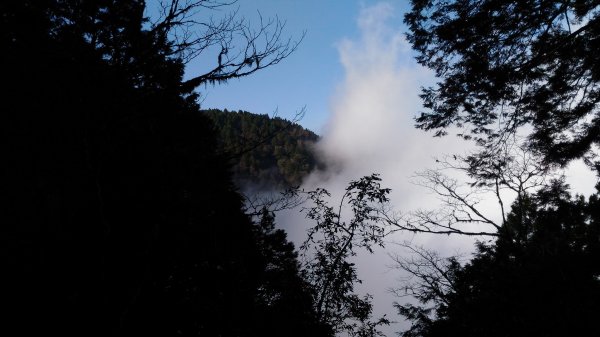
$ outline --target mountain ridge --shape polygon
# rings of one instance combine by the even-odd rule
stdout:
[[[324,167],[316,155],[315,146],[320,137],[312,131],[294,122],[276,116],[272,117],[265,114],[257,114],[242,110],[234,111],[215,109],[201,110],[213,121],[216,133],[218,137],[220,149],[230,160],[235,181],[240,188],[260,190],[283,189],[301,184],[303,179],[316,169]]]

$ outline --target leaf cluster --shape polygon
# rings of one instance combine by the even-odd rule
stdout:
[[[307,239],[300,248],[306,260],[304,267],[314,292],[316,310],[318,319],[331,325],[339,332],[345,330],[358,336],[368,335],[374,336],[379,334],[377,326],[390,323],[385,317],[372,321],[372,308],[369,295],[361,297],[354,293],[354,286],[362,281],[358,278],[356,267],[352,260],[361,248],[371,253],[376,246],[383,247],[383,239],[386,234],[385,225],[378,219],[377,212],[379,205],[388,201],[389,189],[380,187],[381,179],[376,173],[349,183],[338,204],[331,206],[328,201],[332,194],[323,188],[308,192],[308,199],[314,206],[305,209],[307,218],[315,221],[315,225],[309,229]]]
[[[533,195],[526,196],[523,202],[514,204],[499,237],[492,243],[479,243],[474,257],[469,263],[461,265],[454,259],[441,259],[433,253],[420,249],[415,250],[418,256],[415,261],[402,260],[401,268],[409,272],[417,281],[408,282],[405,289],[416,292],[420,305],[402,304],[397,305],[399,312],[414,323],[402,336],[523,336],[534,335],[557,336],[584,336],[598,334],[595,313],[599,311],[600,285],[598,281],[600,248],[598,201],[598,194],[593,195],[587,200],[579,196],[574,198],[570,196],[565,185],[558,180]]]
[[[443,1],[439,0],[412,0],[412,10],[404,16],[409,29],[408,39],[417,53],[418,62],[433,70],[441,80],[436,86],[424,88],[421,95],[426,109],[416,120],[418,128],[435,131],[437,136],[445,135],[449,126],[453,125],[466,128],[462,136],[492,148],[505,140],[522,126],[529,125],[533,128],[529,138],[529,147],[543,154],[546,162],[564,165],[573,159],[584,157],[592,165],[598,143],[600,90],[598,63],[594,56],[598,51],[600,31],[600,14],[598,4],[593,1],[560,1],[530,0],[526,1],[472,0]]]

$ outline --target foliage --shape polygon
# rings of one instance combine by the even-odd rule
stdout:
[[[319,165],[314,153],[314,144],[320,139],[317,135],[295,123],[278,117],[271,118],[267,115],[258,115],[243,111],[233,112],[210,109],[203,112],[214,121],[219,138],[221,148],[232,161],[234,177],[240,186],[250,186],[260,189],[287,188],[300,185],[303,179]]]
[[[260,221],[254,226],[255,240],[260,252],[262,266],[257,289],[256,305],[252,313],[252,320],[257,327],[256,336],[279,336],[283,333],[289,336],[333,336],[331,326],[322,323],[317,320],[311,288],[305,276],[298,261],[298,255],[292,243],[287,241],[286,234],[282,229],[275,229],[275,215],[263,207],[260,216]]]
[[[5,286],[2,290],[3,303],[7,309],[5,329],[21,335],[104,336],[136,335],[157,336],[231,336],[280,335],[283,327],[255,321],[255,314],[289,313],[286,323],[298,318],[298,331],[311,335],[320,327],[310,321],[311,312],[291,298],[309,301],[298,278],[295,257],[284,237],[265,224],[260,231],[242,211],[242,199],[232,184],[226,160],[216,151],[217,143],[210,120],[200,112],[193,89],[204,81],[225,81],[250,72],[219,72],[192,83],[183,81],[185,43],[175,39],[172,28],[196,22],[183,20],[177,13],[189,13],[190,9],[207,10],[212,1],[173,1],[169,16],[151,24],[144,16],[145,1],[115,1],[9,0],[0,3],[0,57],[3,79],[0,150],[3,154],[1,189],[0,238]],[[264,295],[265,288],[285,299],[271,306]],[[272,278],[292,279],[285,287]],[[227,26],[217,36],[229,36]],[[257,247],[257,241],[267,244],[268,248]],[[232,41],[221,40],[226,47]]]
[[[337,333],[345,331],[354,336],[380,336],[377,326],[390,324],[385,317],[372,321],[372,307],[370,294],[362,297],[354,293],[354,285],[361,282],[358,277],[355,264],[351,260],[361,248],[371,253],[376,246],[383,247],[383,239],[386,234],[385,228],[377,216],[377,206],[388,201],[387,196],[391,190],[380,187],[380,177],[373,173],[349,184],[337,205],[331,207],[327,200],[331,195],[327,190],[323,189],[308,192],[308,198],[315,205],[306,209],[308,218],[315,221],[316,225],[309,229],[308,236],[301,249],[306,258],[305,269],[309,281],[313,289],[315,300],[315,310],[319,321],[333,326]],[[343,211],[348,208],[352,211],[347,219]]]
[[[391,324],[385,316],[376,319],[372,317],[373,306],[371,302],[372,296],[368,294],[361,296],[354,291],[354,287],[361,282],[357,274],[356,266],[353,260],[361,250],[372,253],[375,248],[384,246],[384,238],[388,233],[385,222],[380,217],[381,207],[387,203],[390,190],[379,185],[381,180],[376,173],[350,182],[338,202],[334,206],[330,205],[331,194],[324,187],[309,191],[301,190],[298,186],[279,193],[279,197],[260,197],[247,201],[247,213],[256,218],[264,219],[281,210],[294,210],[301,206],[307,217],[316,223],[308,229],[307,238],[300,248],[302,255],[301,271],[303,279],[310,292],[312,300],[312,312],[322,330],[331,333],[362,337],[382,336],[380,326]]]
[[[477,0],[412,0],[412,10],[404,16],[410,31],[407,37],[417,52],[417,62],[432,69],[441,80],[435,87],[425,88],[421,94],[426,110],[417,119],[417,127],[427,130],[436,130],[436,135],[443,135],[451,125],[469,127],[463,135],[491,148],[509,138],[521,126],[530,125],[532,129],[529,139],[530,147],[544,155],[546,162],[564,165],[573,159],[584,157],[590,164],[594,164],[599,137],[600,70],[595,56],[599,50],[600,18],[598,3],[593,1],[556,1],[534,0],[523,1]]]
[[[600,308],[600,231],[599,194],[592,195],[587,201],[581,196],[571,198],[565,185],[558,180],[533,196],[527,195],[523,203],[515,203],[499,237],[491,244],[479,243],[473,260],[462,266],[454,260],[443,261],[439,259],[418,259],[420,269],[413,263],[408,263],[408,270],[424,287],[409,285],[409,289],[416,290],[421,305],[397,305],[400,313],[412,321],[414,325],[402,336],[529,336],[533,335],[554,336],[584,336],[595,335],[600,332],[596,320],[596,314]],[[421,256],[432,257],[428,253],[421,250]]]

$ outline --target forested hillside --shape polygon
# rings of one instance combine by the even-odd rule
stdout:
[[[277,117],[271,118],[267,115],[261,115],[243,111],[236,112],[224,110],[210,109],[203,112],[214,121],[221,150],[231,161],[234,177],[239,186],[252,187],[258,189],[284,188],[299,185],[305,177],[319,165],[314,152],[314,146],[319,137],[314,133],[293,122]]]

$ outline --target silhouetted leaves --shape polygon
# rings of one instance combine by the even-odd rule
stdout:
[[[307,218],[317,222],[308,232],[308,236],[301,248],[306,260],[305,267],[308,280],[313,288],[316,314],[319,321],[332,326],[336,332],[346,332],[354,336],[379,336],[378,326],[390,324],[385,317],[373,321],[371,299],[370,295],[360,296],[354,292],[355,285],[361,282],[352,259],[361,249],[371,253],[378,246],[383,248],[383,239],[386,234],[385,223],[378,218],[378,207],[388,201],[389,189],[380,187],[381,180],[376,173],[349,183],[338,203],[330,205],[329,199],[331,195],[327,190],[320,188],[307,193],[312,206],[305,208]]]
[[[3,83],[0,123],[2,163],[0,230],[4,281],[2,299],[7,312],[5,329],[12,335],[147,336],[231,336],[280,335],[282,325],[262,325],[254,319],[261,314],[290,314],[282,323],[296,320],[295,329],[305,335],[319,334],[311,316],[309,301],[296,268],[295,255],[283,235],[268,226],[256,227],[242,211],[242,199],[232,184],[227,162],[218,151],[212,123],[200,110],[191,86],[182,85],[184,63],[173,48],[181,46],[162,30],[153,29],[144,16],[145,1],[10,1],[0,3],[0,60]],[[259,289],[279,290],[284,301],[271,308]]]
[[[600,123],[598,116],[600,98],[599,67],[595,56],[599,50],[600,22],[598,3],[591,1],[530,1],[470,0],[443,1],[435,0],[412,0],[412,10],[404,16],[410,30],[408,38],[417,53],[418,62],[434,70],[441,80],[436,86],[425,88],[421,94],[426,110],[417,119],[417,127],[427,130],[435,130],[437,135],[444,135],[450,125],[468,128],[463,136],[491,147],[505,140],[521,126],[531,124],[533,131],[529,138],[531,148],[541,152],[549,163],[565,164],[574,159],[584,157],[592,164],[595,160],[594,146],[598,144]]]
[[[398,305],[401,314],[413,322],[411,329],[402,335],[409,336],[527,336],[535,335],[554,336],[590,336],[600,333],[596,320],[596,314],[600,309],[600,226],[598,208],[598,194],[593,195],[587,201],[582,197],[571,198],[563,184],[555,182],[535,195],[526,197],[522,203],[515,203],[499,238],[492,244],[479,244],[473,260],[463,266],[456,263],[430,259],[425,265],[430,269],[421,274],[412,273],[429,286],[416,288],[422,306]],[[415,270],[415,264],[408,263],[408,270]],[[435,291],[442,283],[443,292]],[[441,272],[445,278],[434,278]]]

